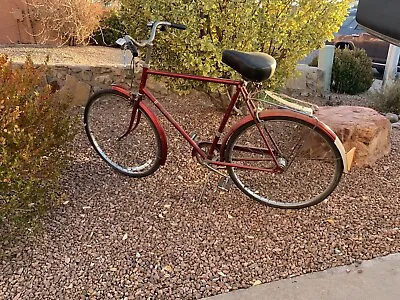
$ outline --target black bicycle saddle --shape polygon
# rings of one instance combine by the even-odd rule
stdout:
[[[271,56],[265,53],[259,52],[242,52],[234,50],[224,50],[222,56],[222,61],[229,66],[242,75],[244,79],[250,81],[261,82],[266,80],[272,77],[276,68],[276,63],[275,59]]]

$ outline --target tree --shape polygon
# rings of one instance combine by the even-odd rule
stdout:
[[[187,25],[188,29],[170,34],[159,34],[156,39],[152,63],[158,68],[180,72],[222,77],[233,77],[238,75],[232,70],[221,62],[221,54],[224,49],[234,49],[242,51],[263,51],[273,56],[277,61],[277,68],[276,75],[267,83],[271,86],[279,86],[295,73],[295,67],[298,61],[313,50],[318,48],[327,40],[333,38],[332,33],[337,31],[345,16],[349,5],[348,0],[233,0],[161,0],[157,1],[137,0],[122,0],[122,16],[132,35],[140,40],[148,35],[146,24],[149,20],[163,20]],[[203,84],[194,82],[186,83],[179,82],[174,84],[174,88],[185,89],[194,87],[204,88]]]

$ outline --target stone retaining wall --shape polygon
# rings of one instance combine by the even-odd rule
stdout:
[[[129,85],[132,79],[131,71],[128,67],[118,66],[93,66],[75,65],[71,66],[63,65],[49,65],[51,72],[47,79],[56,89],[61,89],[59,93],[64,93],[69,94],[69,97],[74,105],[81,106],[85,104],[90,94],[100,89],[107,88],[113,83],[120,84],[125,84]],[[297,69],[300,73],[300,77],[288,80],[287,87],[289,90],[301,93],[314,94],[321,93],[323,85],[323,73],[320,69],[306,65],[298,65]],[[148,81],[150,88],[162,89],[163,88],[152,80]],[[138,80],[138,75],[136,72],[134,80]],[[17,67],[23,65],[15,63]]]
[[[286,87],[289,90],[303,94],[303,93],[312,94],[322,94],[323,92],[324,78],[323,80],[324,72],[317,67],[313,67],[303,64],[298,64],[296,70],[300,73],[298,77],[288,80]]]
[[[109,88],[112,83],[121,84],[130,84],[132,77],[130,69],[128,68],[113,66],[95,66],[97,67],[80,65],[71,66],[61,65],[48,65],[50,71],[47,80],[51,85],[61,93],[68,94],[73,104],[79,106],[85,105],[90,94],[100,89]],[[23,64],[14,63],[14,66],[21,67]]]
[[[109,88],[112,83],[121,84],[129,84],[132,78],[131,71],[122,67],[100,66],[95,67],[89,66],[63,66],[58,65],[54,66],[50,66],[51,70],[51,74],[48,81],[59,86],[61,88],[60,93],[70,94],[73,105],[85,105],[90,94],[100,89]]]

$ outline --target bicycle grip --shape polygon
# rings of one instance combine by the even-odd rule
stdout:
[[[182,30],[186,30],[187,26],[186,28],[186,25],[181,24],[171,23],[170,27]]]
[[[131,51],[133,57],[138,57],[138,52],[136,47],[132,42],[128,42],[127,44],[127,48]]]

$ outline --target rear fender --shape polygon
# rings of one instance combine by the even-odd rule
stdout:
[[[328,135],[335,145],[339,151],[341,156],[345,172],[347,173],[350,169],[354,154],[355,148],[346,153],[344,148],[340,140],[332,130],[330,127],[316,118],[289,110],[281,109],[272,109],[270,110],[266,110],[259,113],[259,118],[261,119],[269,117],[275,117],[277,116],[294,118],[299,119],[311,124],[319,129]],[[240,120],[235,124],[234,124],[230,130],[225,136],[221,143],[220,157],[221,161],[224,161],[226,146],[234,132],[246,124],[253,122],[253,119],[251,115],[248,115]]]
[[[160,163],[161,165],[165,165],[166,160],[167,156],[167,140],[165,132],[159,120],[152,110],[146,106],[146,104],[142,101],[140,101],[139,105],[142,110],[147,114],[153,123],[160,137],[161,143],[161,158]],[[130,91],[124,87],[119,85],[112,85],[112,89],[117,92],[129,97],[133,96],[132,95]]]

